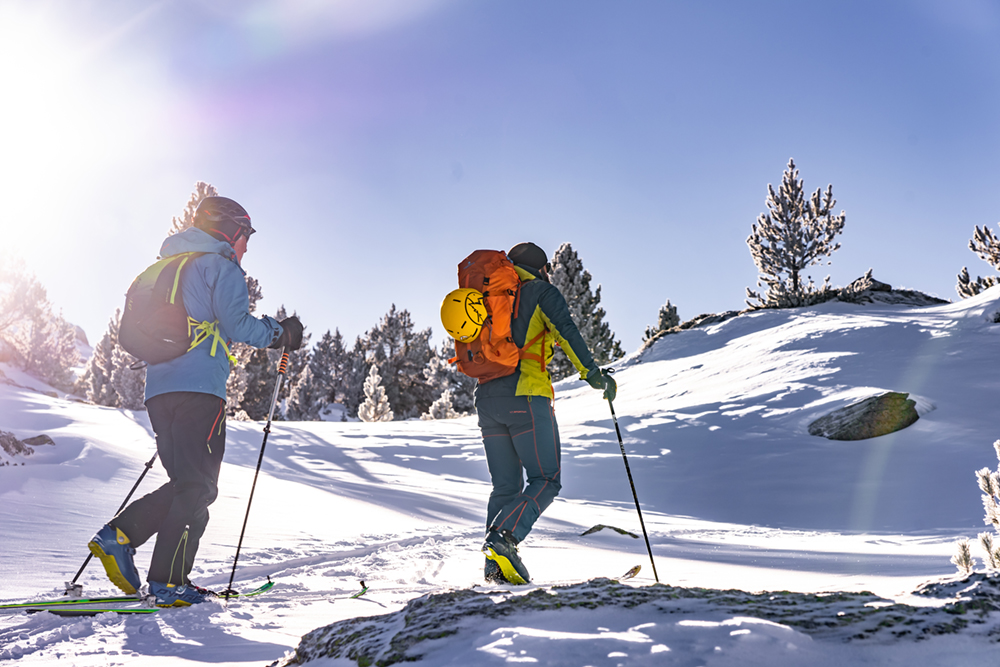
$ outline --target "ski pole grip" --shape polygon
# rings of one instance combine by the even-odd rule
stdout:
[[[281,375],[285,375],[287,371],[288,366],[289,354],[285,348],[283,348],[282,355],[279,363],[278,372]]]

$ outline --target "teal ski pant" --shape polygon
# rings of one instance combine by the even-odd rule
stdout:
[[[487,510],[487,529],[510,530],[518,543],[525,538],[540,515],[550,505],[561,489],[560,476],[560,440],[551,400],[545,397],[483,397],[476,402],[477,412],[493,487]]]

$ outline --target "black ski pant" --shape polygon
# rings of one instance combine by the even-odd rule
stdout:
[[[544,510],[550,505],[561,489],[560,474],[560,439],[551,400],[545,397],[533,396],[493,397],[477,399],[476,406],[486,455],[493,486],[487,509],[487,528],[510,530],[517,541],[523,540]]]
[[[155,434],[159,459],[169,477],[169,481],[159,488],[133,502],[109,523],[127,535],[133,547],[138,547],[157,534],[147,580],[163,583],[186,584],[203,534],[209,519],[208,507],[218,496],[218,479],[225,448],[225,400],[211,394],[188,392],[173,392],[152,397],[145,404]]]

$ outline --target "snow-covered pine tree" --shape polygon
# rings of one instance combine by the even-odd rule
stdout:
[[[968,247],[982,259],[992,266],[995,270],[1000,270],[1000,239],[995,235],[984,225],[982,228],[975,226],[973,238],[969,242]],[[976,295],[1000,282],[1000,277],[995,276],[977,277],[975,281],[971,281],[967,268],[963,267],[957,278],[956,290],[961,298],[968,298]]]
[[[113,368],[111,378],[111,384],[118,398],[118,406],[130,410],[144,410],[144,395],[146,371],[145,366],[134,371],[130,366],[139,360],[128,353],[119,345],[115,345],[112,360]]]
[[[309,362],[310,374],[318,396],[317,403],[317,411],[321,412],[327,405],[334,403],[344,403],[345,394],[344,389],[345,375],[349,365],[349,356],[344,347],[343,337],[338,328],[334,334],[328,330],[314,347]]]
[[[320,419],[320,411],[325,405],[326,391],[318,385],[313,374],[311,365],[306,365],[301,372],[290,392],[285,411],[285,417],[292,421],[316,421]]]
[[[441,346],[430,360],[424,372],[427,385],[439,393],[435,403],[446,391],[450,391],[450,403],[459,416],[474,412],[474,395],[476,380],[458,371],[456,367],[447,361],[455,355],[454,339],[448,338],[443,341]]]
[[[552,271],[550,277],[551,283],[558,288],[566,300],[572,318],[597,363],[602,366],[624,356],[624,351],[604,318],[607,312],[599,306],[601,298],[601,284],[592,293],[590,285],[592,276],[583,266],[582,262],[570,243],[563,243],[556,251],[551,261]],[[556,347],[552,362],[547,367],[553,379],[557,380],[577,374],[576,370],[561,349]]]
[[[971,574],[975,568],[974,560],[971,555],[971,541],[967,539],[961,539],[956,544],[956,553],[952,556],[951,561],[957,568],[959,572],[965,575]]]
[[[420,420],[452,419],[463,416],[454,409],[452,403],[452,390],[446,389],[431,405],[425,413],[421,415]]]
[[[287,371],[279,391],[278,400],[283,407],[282,414],[287,411],[291,390],[298,381],[300,375],[309,362],[311,355],[309,345],[312,334],[306,333],[307,327],[303,325],[303,334],[300,349],[290,352]],[[282,303],[274,317],[280,322],[288,317],[285,307]],[[275,361],[275,368],[280,360],[280,350],[270,351],[270,355]],[[297,312],[293,312],[293,316],[297,316]]]
[[[658,314],[658,322],[656,327],[647,327],[642,341],[644,342],[652,338],[661,331],[664,331],[679,325],[681,320],[678,315],[676,306],[672,305],[668,298],[666,303],[660,307]]]
[[[72,367],[80,360],[75,344],[75,329],[59,315],[54,314],[45,289],[33,274],[27,270],[22,260],[5,254],[0,260],[0,345],[9,359],[19,367],[54,386],[69,390],[73,383]]]
[[[754,262],[760,274],[757,283],[758,287],[768,286],[764,296],[747,287],[747,304],[752,307],[782,308],[809,305],[822,299],[829,289],[829,275],[818,289],[810,278],[801,274],[807,267],[819,263],[839,248],[840,244],[834,242],[835,237],[842,232],[846,217],[842,210],[839,216],[833,214],[834,201],[831,184],[824,193],[818,188],[807,202],[804,195],[804,184],[792,159],[790,159],[777,194],[769,183],[766,204],[770,212],[760,214],[747,241]]]
[[[364,386],[369,370],[369,364],[366,358],[366,350],[364,342],[361,337],[357,337],[351,351],[347,353],[341,385],[343,389],[343,398],[342,402],[345,407],[347,415],[356,415],[359,408],[364,399]]]
[[[391,421],[393,417],[393,412],[390,408],[389,400],[381,383],[381,377],[378,371],[378,365],[373,363],[370,368],[364,387],[365,400],[360,406],[358,412],[359,420],[367,422]]]
[[[361,343],[368,364],[377,364],[381,370],[386,394],[398,418],[407,419],[418,416],[427,410],[436,394],[426,381],[424,370],[434,353],[429,344],[430,328],[415,332],[412,318],[407,310],[397,310],[393,303],[390,310],[380,321],[376,327],[367,332]]]
[[[114,370],[114,357],[120,320],[120,310],[116,310],[115,315],[109,322],[108,328],[99,342],[94,348],[90,359],[87,363],[85,374],[88,380],[84,395],[88,401],[97,405],[112,407],[119,407],[119,398],[112,383],[112,378]]]
[[[211,196],[219,196],[216,188],[209,183],[198,181],[195,185],[195,190],[191,195],[180,217],[172,217],[172,226],[168,235],[175,234],[192,226],[194,221],[194,215],[200,202],[205,198]]]

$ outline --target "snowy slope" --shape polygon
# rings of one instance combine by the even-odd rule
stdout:
[[[939,604],[908,595],[922,580],[951,575],[952,541],[984,530],[973,470],[997,464],[991,443],[1000,436],[990,409],[999,389],[992,361],[1000,356],[1000,326],[990,321],[1000,307],[1000,287],[962,303],[926,308],[830,303],[810,309],[759,312],[665,338],[620,365],[616,406],[661,581],[675,586],[752,591],[866,591],[913,605]],[[506,600],[510,595],[481,586],[481,526],[490,484],[474,418],[438,422],[342,423],[276,423],[271,434],[237,571],[237,586],[247,590],[272,575],[280,585],[254,602],[217,603],[140,618],[106,615],[72,622],[45,614],[0,616],[0,658],[40,665],[67,656],[77,665],[199,662],[268,664],[298,645],[301,635],[332,622],[402,610],[415,597],[473,586]],[[146,414],[85,405],[0,383],[0,428],[24,438],[45,432],[56,441],[15,465],[0,467],[0,599],[11,601],[59,593],[86,557],[86,541],[117,508],[155,450]],[[914,655],[911,643],[883,651],[862,642],[828,653],[828,640],[783,622],[742,620],[733,610],[699,598],[685,606],[683,623],[650,608],[512,612],[501,624],[479,623],[435,645],[433,665],[535,659],[552,664],[588,655],[589,664],[633,664],[638,650],[650,660],[667,651],[681,664],[795,664],[805,654],[847,661],[859,651],[879,665]],[[643,541],[606,530],[581,538],[580,533],[597,523],[640,531],[607,404],[581,381],[557,384],[557,412],[563,435],[564,490],[521,549],[537,590],[619,575],[640,562],[644,570],[629,584],[640,589],[654,583]],[[202,586],[226,586],[262,437],[260,423],[230,423],[221,489],[193,576]],[[835,442],[807,435],[808,423],[834,409],[883,390],[911,392],[922,418],[900,433],[860,442]],[[935,639],[923,657],[956,649],[973,656],[986,641],[964,635]],[[96,563],[80,578],[88,595],[115,592]],[[165,479],[156,465],[138,491],[149,492]],[[363,578],[372,590],[360,600],[347,599]],[[136,560],[143,571],[152,548],[141,547]]]

